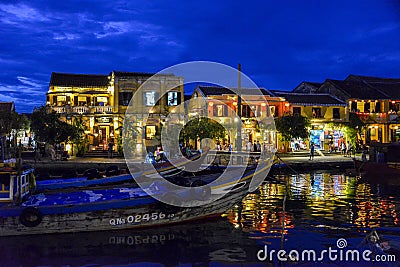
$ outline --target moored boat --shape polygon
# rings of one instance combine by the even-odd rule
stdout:
[[[369,153],[369,160],[362,161],[354,159],[355,170],[362,178],[364,180],[374,183],[400,183],[400,144],[389,143],[387,144],[376,143],[376,144],[371,145]]]
[[[220,215],[244,197],[251,186],[251,182],[256,174],[265,177],[271,166],[270,162],[251,168],[245,169],[244,173],[236,169],[229,171],[226,176],[231,178],[218,182],[219,174],[198,176],[194,177],[197,181],[201,181],[188,190],[183,187],[173,192],[164,186],[165,180],[152,183],[145,189],[134,186],[130,187],[116,187],[108,189],[102,189],[66,192],[43,193],[29,196],[29,191],[25,189],[27,198],[20,204],[15,203],[14,199],[10,199],[0,207],[0,236],[71,232],[79,232],[123,229],[170,224]],[[168,195],[170,199],[176,197],[177,206],[162,203],[153,197]],[[22,176],[10,176],[10,183],[18,183]],[[216,195],[222,196],[205,205],[201,205]],[[150,190],[155,193],[149,195]],[[186,205],[179,205],[184,201]]]

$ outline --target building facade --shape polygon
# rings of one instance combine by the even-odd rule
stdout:
[[[166,110],[165,106],[169,107],[181,104],[183,96],[183,78],[170,74],[156,75],[149,73],[127,72],[112,71],[109,75],[76,74],[58,73],[52,72],[46,104],[52,110],[60,114],[62,119],[69,123],[74,123],[78,118],[85,126],[89,150],[107,150],[109,143],[117,144],[120,139],[126,111],[134,94],[144,83],[146,87],[142,100],[134,105],[143,106],[142,113],[155,113],[151,122],[143,122],[143,116],[138,115],[136,123],[138,134],[137,142],[144,146],[141,136],[148,141],[148,145],[156,145],[157,129],[160,125],[162,114],[161,110]],[[175,93],[166,93],[167,88],[174,87]],[[155,101],[161,96],[160,102]],[[118,146],[113,146],[115,151]]]
[[[337,80],[327,79],[316,91],[319,93],[329,93],[346,102],[349,112],[355,112],[366,125],[361,137],[362,141],[367,144],[374,142],[398,142],[400,139],[400,132],[399,128],[400,118],[400,79],[371,77],[365,76],[350,75],[344,80]],[[307,92],[300,89],[295,89],[296,92]]]
[[[283,98],[275,96],[273,93],[264,88],[242,88],[241,91],[242,100],[241,115],[242,124],[240,138],[242,141],[241,146],[243,150],[246,149],[247,145],[258,141],[263,144],[276,146],[277,140],[275,129],[260,129],[258,121],[261,121],[268,125],[268,120],[273,120],[273,118],[282,115],[288,108],[288,104]],[[192,95],[192,100],[201,99],[201,101],[194,101],[195,105],[189,104],[189,116],[206,116],[218,122],[227,129],[227,136],[222,140],[222,145],[231,144],[233,149],[237,151],[238,129],[238,95],[233,92],[238,90],[214,86],[197,86]],[[207,114],[203,114],[206,110]]]
[[[319,150],[328,150],[332,149],[332,145],[336,148],[338,148],[341,141],[347,139],[346,134],[340,125],[348,122],[349,118],[348,110],[346,107],[346,102],[341,100],[334,96],[329,94],[307,93],[297,93],[281,91],[273,91],[276,95],[284,98],[289,104],[289,111],[293,114],[297,114],[308,118],[311,124],[309,131],[310,135],[309,141],[313,143]],[[305,140],[294,140],[294,142],[300,142]],[[307,146],[310,144],[305,144],[303,143],[301,147]]]

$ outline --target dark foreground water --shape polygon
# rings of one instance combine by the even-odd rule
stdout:
[[[155,229],[145,229],[130,231],[106,232],[0,238],[0,266],[275,266],[314,266],[318,265],[333,266],[399,266],[400,255],[400,186],[386,185],[374,185],[358,182],[356,177],[318,172],[293,176],[276,176],[277,182],[265,182],[257,192],[249,194],[242,202],[218,220],[177,225]],[[271,250],[285,250],[287,255],[294,250],[298,252],[300,261],[280,262],[275,251],[271,256]],[[363,240],[374,228],[384,241],[385,251],[380,250],[373,243]],[[365,261],[361,254],[369,249],[373,254],[367,255],[369,259],[391,260],[389,262]],[[347,250],[357,250],[360,256],[359,262],[349,254],[346,259]],[[313,254],[306,254],[301,261],[303,250],[315,250],[316,260],[312,258]],[[320,253],[324,250],[332,250],[330,255]],[[388,254],[397,258],[397,262],[393,262],[393,257],[389,259]],[[289,181],[286,191],[285,180]],[[285,191],[287,196],[284,202]]]

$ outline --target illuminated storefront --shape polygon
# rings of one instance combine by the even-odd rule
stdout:
[[[318,150],[330,150],[332,143],[336,149],[340,144],[340,141],[345,135],[341,128],[340,124],[348,122],[348,110],[345,102],[329,94],[312,94],[296,93],[280,91],[275,91],[276,94],[286,99],[289,103],[289,109],[291,113],[300,115],[308,118],[311,124],[311,128],[309,130],[309,139],[307,143],[305,140],[294,140],[294,142],[301,143],[305,143],[309,146],[312,142]]]

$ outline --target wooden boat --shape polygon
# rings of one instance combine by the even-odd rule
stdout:
[[[243,198],[251,187],[257,185],[251,180],[257,175],[265,178],[273,162],[268,161],[257,166],[247,168],[244,173],[235,168],[226,172],[227,179],[218,182],[219,174],[199,176],[194,176],[195,181],[191,182],[193,186],[190,190],[182,189],[171,192],[166,185],[165,180],[152,182],[149,187],[144,189],[136,187],[116,187],[108,189],[100,189],[79,191],[43,193],[29,196],[29,187],[11,187],[9,197],[0,208],[0,236],[71,232],[78,232],[125,229],[138,227],[162,225],[200,219],[208,217],[218,216]],[[29,178],[32,170],[26,170],[23,175],[10,175],[10,184],[29,184]],[[167,195],[178,200],[183,207],[179,207],[158,202],[154,197]],[[206,205],[200,205],[217,195],[223,196]],[[14,195],[25,196],[20,203],[16,203]],[[204,185],[215,180],[217,182],[208,186]],[[147,193],[153,191],[153,197]],[[141,178],[149,178],[144,174]]]
[[[369,161],[362,161],[354,159],[355,171],[362,177],[361,181],[366,181],[374,183],[385,183],[394,184],[392,183],[400,184],[400,144],[395,144],[389,143],[387,144],[377,143],[370,146]]]
[[[143,169],[131,174],[118,174],[120,172],[114,169],[116,175],[103,177],[100,177],[97,170],[93,169],[86,171],[81,177],[49,179],[38,181],[36,181],[36,188],[35,192],[39,193],[51,190],[58,190],[75,188],[80,189],[103,186],[115,185],[127,183],[134,183],[135,178],[142,175],[150,175],[157,172],[165,178],[177,176],[189,176],[193,174],[185,171],[184,167],[185,162],[179,162],[172,165],[169,161],[165,160],[166,161],[150,163],[155,167],[153,168],[143,167]],[[196,175],[202,175],[222,172],[227,167],[221,166],[210,166],[196,173]],[[196,154],[191,160],[196,160],[200,158]]]

